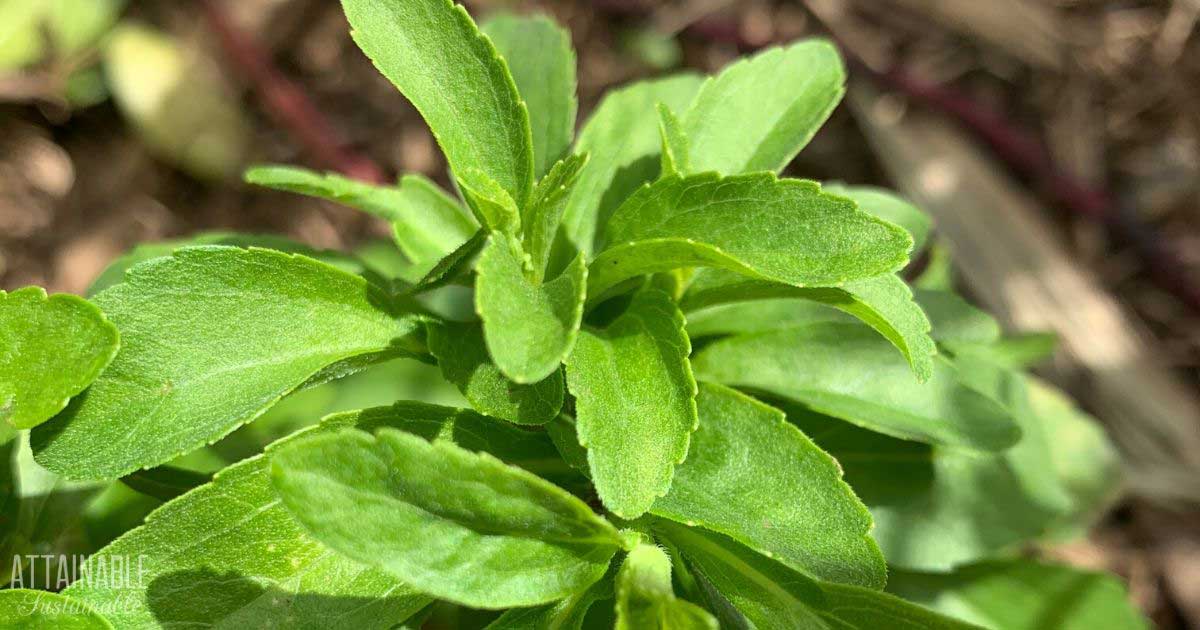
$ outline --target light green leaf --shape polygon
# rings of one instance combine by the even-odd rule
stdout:
[[[921,574],[898,571],[893,573],[888,589],[905,598],[931,607],[948,615],[987,627],[1009,630],[1092,630],[1098,628],[1109,630],[1138,630],[1149,628],[1150,624],[1134,607],[1124,586],[1114,576],[1057,565],[1020,559],[988,562],[963,568],[951,574]]]
[[[1045,534],[1073,510],[1065,482],[1056,478],[1056,459],[1078,456],[1069,445],[1080,440],[1070,424],[1056,425],[1032,414],[1024,397],[1024,380],[1018,373],[994,372],[974,379],[994,396],[1001,397],[1024,433],[1020,443],[1000,454],[982,454],[894,439],[798,408],[787,407],[788,415],[839,461],[846,473],[846,479],[871,510],[876,524],[874,532],[891,567],[940,572],[1012,549]],[[963,366],[963,372],[982,373],[988,367],[982,363]]]
[[[41,287],[28,287],[8,293],[0,290],[0,420],[17,429],[27,429],[43,423],[62,410],[70,400],[91,384],[112,361],[120,345],[120,335],[98,307],[81,298],[65,294],[49,296]]]
[[[540,382],[527,385],[518,384],[507,379],[491,361],[486,351],[482,329],[478,323],[447,323],[428,324],[428,346],[437,360],[444,377],[456,385],[475,409],[484,414],[519,424],[542,425],[554,419],[562,408],[564,397],[564,385],[561,371],[557,370]]]
[[[718,630],[717,620],[708,612],[696,605],[676,597],[673,591],[671,576],[671,561],[663,550],[653,545],[641,544],[628,553],[617,576],[616,589],[617,630],[686,630],[699,629]]]
[[[933,225],[929,216],[906,200],[888,190],[866,186],[847,186],[835,184],[827,184],[823,187],[827,192],[843,196],[853,200],[862,211],[904,228],[914,239],[914,251],[920,252],[926,243]]]
[[[688,106],[702,81],[697,75],[678,75],[632,84],[608,93],[581,130],[574,150],[576,154],[589,153],[591,158],[570,195],[564,217],[564,226],[567,239],[589,259],[596,248],[601,226],[606,224],[612,212],[643,183],[653,180],[658,174],[661,142],[655,108],[658,103],[663,103],[674,111],[682,111]]]
[[[1098,421],[1082,411],[1063,392],[1036,378],[1027,376],[1030,411],[1044,429],[1048,451],[1046,458],[1037,465],[1049,466],[1068,500],[1067,513],[1056,522],[1051,533],[1057,537],[1066,539],[1082,537],[1119,495],[1122,481],[1122,465],[1119,454]]]
[[[382,571],[344,559],[305,534],[280,503],[270,483],[270,454],[253,457],[219,472],[212,481],[166,504],[148,517],[145,524],[129,532],[89,559],[86,566],[94,577],[74,582],[64,593],[107,612],[117,628],[173,628],[187,626],[235,628],[285,627],[301,619],[314,628],[357,630],[386,629],[423,608],[431,599]],[[132,558],[135,583],[128,585],[105,576],[101,568]],[[319,427],[290,436],[268,448],[268,453],[302,435],[329,431]]]
[[[534,155],[528,114],[506,65],[488,39],[481,35],[465,9],[448,0],[342,0],[356,43],[385,75],[423,115],[459,180],[471,169],[478,169],[492,179],[520,206],[527,200],[533,179]]]
[[[329,547],[353,559],[374,564],[437,597],[473,607],[502,608],[543,604],[571,595],[600,579],[621,542],[616,530],[580,500],[528,472],[506,465],[489,455],[473,453],[441,440],[431,444],[418,436],[384,428],[374,438],[354,430],[318,436],[285,447],[274,455],[272,480],[284,504],[302,526]]]
[[[844,93],[845,71],[834,45],[822,40],[807,40],[781,48],[773,48],[735,63],[707,81],[683,118],[684,130],[691,143],[692,172],[714,171],[729,175],[759,171],[780,171],[806,145],[832,112]]]
[[[545,278],[546,269],[559,228],[570,192],[589,158],[585,153],[581,156],[569,156],[555,164],[548,174],[535,186],[526,220],[523,225],[525,249],[529,252],[531,269],[535,280],[540,281]]]
[[[934,359],[937,349],[930,335],[930,321],[914,300],[912,290],[898,276],[891,274],[850,282],[838,287],[819,287],[801,288],[742,277],[724,270],[700,270],[680,303],[686,312],[716,304],[754,300],[793,297],[823,303],[853,316],[875,329],[900,350],[921,382],[928,381],[934,369]],[[781,320],[771,318],[780,315],[777,308],[759,312],[757,302],[751,302],[736,311],[722,313],[719,319],[700,323],[708,334],[719,332],[730,333],[757,330],[774,330],[814,321],[838,321],[826,315],[822,320],[820,312],[795,301],[795,313],[785,313]]]
[[[659,127],[662,140],[661,165],[661,175],[668,175],[687,174],[690,170],[690,150],[689,141],[684,132],[680,121],[674,112],[664,103],[658,103]]]
[[[582,316],[587,271],[581,254],[557,277],[543,284],[531,281],[528,276],[527,259],[515,239],[502,233],[493,233],[476,264],[476,309],[483,322],[485,340],[492,359],[504,375],[517,383],[526,384],[541,381],[553,373],[574,346]]]
[[[578,105],[576,95],[576,60],[568,32],[549,18],[541,15],[524,17],[507,14],[492,16],[480,28],[490,39],[506,62],[511,72],[520,96],[527,106],[532,135],[535,177],[540,178],[563,156],[573,140]]]
[[[95,302],[122,332],[123,350],[83,397],[76,399],[62,414],[35,430],[31,439],[39,462],[51,470],[72,478],[112,478],[163,462],[221,437],[256,417],[282,397],[307,383],[318,383],[366,367],[369,363],[418,351],[419,321],[392,308],[385,292],[366,281],[309,258],[267,250],[208,246],[177,250],[173,256],[150,261],[130,269],[125,282],[96,295]]]
[[[418,263],[439,260],[460,246],[476,232],[477,225],[452,198],[438,188],[436,184],[419,175],[406,175],[398,187],[376,186],[344,177],[334,173],[318,173],[300,168],[284,166],[260,166],[249,169],[244,176],[248,183],[330,200],[352,207],[392,223],[396,243],[409,259]]]
[[[631,519],[641,515],[670,488],[675,467],[687,456],[690,437],[697,425],[696,386],[688,361],[691,345],[683,328],[685,319],[667,294],[649,289],[634,295],[627,309],[603,330],[584,328],[567,363],[567,384],[576,401],[576,418],[579,443],[586,447],[591,475],[604,506],[622,518]]]
[[[0,592],[0,626],[8,630],[113,630],[113,625],[89,605],[66,596],[45,591],[22,589],[7,589]]]
[[[937,358],[931,378],[923,385],[915,384],[906,364],[871,329],[858,324],[820,323],[797,328],[729,338],[710,344],[692,360],[698,376],[706,380],[766,392],[803,403],[813,409],[875,431],[903,439],[987,451],[1002,451],[1016,443],[1022,433],[1002,406],[964,385],[957,369],[948,360]]]
[[[871,517],[841,478],[839,465],[794,427],[786,423],[781,412],[725,387],[702,384],[697,401],[701,423],[693,438],[691,454],[677,470],[670,492],[654,504],[651,513],[683,523],[720,532],[811,577],[881,589],[887,574],[880,551],[870,537]]]
[[[816,182],[777,178],[767,173],[728,177],[706,174],[684,178],[669,176],[641,189],[615,212],[606,231],[610,244],[590,266],[589,299],[603,296],[607,290],[630,277],[685,267],[718,267],[753,278],[797,286],[834,285],[891,272],[906,264],[912,238],[897,227],[862,212],[846,199],[824,193]]]
[[[941,344],[990,344],[999,340],[1001,332],[998,322],[988,314],[976,308],[951,291],[934,291],[926,289],[918,289],[914,291],[917,301],[933,323],[932,336]]]
[[[384,278],[358,258],[332,250],[319,250],[282,236],[267,234],[246,234],[218,231],[196,233],[184,238],[138,244],[126,253],[109,264],[88,288],[86,294],[92,296],[123,281],[127,271],[135,265],[156,258],[168,257],[177,249],[201,245],[224,245],[244,248],[255,247],[277,250],[283,252],[307,256],[352,274],[361,275],[382,287],[387,284]],[[394,250],[395,246],[388,244]]]

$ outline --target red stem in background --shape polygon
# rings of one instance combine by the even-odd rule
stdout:
[[[1157,230],[1139,220],[1132,208],[1115,203],[1110,193],[1102,188],[1093,187],[1057,167],[1046,148],[1036,135],[1010,121],[1001,114],[948,87],[921,81],[897,66],[880,73],[849,54],[855,65],[879,82],[953,118],[986,143],[1004,163],[1027,179],[1035,182],[1070,212],[1102,223],[1136,251],[1157,284],[1173,294],[1194,312],[1200,313],[1200,288],[1185,272],[1186,267],[1165,245]]]
[[[232,63],[242,74],[257,95],[267,113],[291,134],[320,166],[340,172],[347,176],[370,183],[381,184],[389,181],[383,169],[368,157],[351,150],[299,86],[281,73],[271,61],[270,54],[248,35],[235,26],[216,0],[201,0],[201,6],[210,27],[218,37],[223,49]]]

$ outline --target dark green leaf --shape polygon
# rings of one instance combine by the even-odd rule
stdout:
[[[518,384],[506,378],[489,358],[484,343],[482,328],[476,323],[446,323],[428,325],[429,335],[428,342],[431,353],[435,356],[445,378],[456,385],[475,409],[485,414],[519,424],[542,425],[555,418],[561,410],[564,398],[564,385],[561,371],[557,370],[540,382],[527,385]]]

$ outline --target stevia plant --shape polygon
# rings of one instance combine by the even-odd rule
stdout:
[[[91,557],[84,574],[60,592],[0,590],[0,620],[22,627],[396,628],[403,627],[576,628],[1134,628],[1143,624],[1114,578],[1029,559],[1021,552],[1044,541],[1078,536],[1115,493],[1116,455],[1094,421],[1024,369],[1047,352],[1041,338],[1005,338],[995,321],[951,292],[941,254],[911,289],[897,274],[928,241],[930,221],[913,206],[885,191],[779,177],[840,101],[846,74],[833,46],[806,40],[760,53],[707,78],[683,73],[610,91],[576,135],[575,59],[566,33],[544,17],[495,16],[480,27],[450,0],[343,0],[356,42],[424,117],[449,162],[453,193],[416,174],[384,187],[283,166],[252,169],[249,182],[344,203],[390,221],[401,260],[316,251],[280,238],[222,234],[137,248],[98,279],[91,301],[26,289],[0,295],[0,415],[7,423],[9,550],[39,539],[26,481],[57,474],[72,489],[129,489],[166,503]],[[373,373],[388,394],[424,398],[330,415],[313,424],[324,403],[308,401],[289,412],[308,425],[256,452],[267,431],[297,423],[271,414],[312,392],[333,391]],[[465,407],[429,403],[440,388],[417,371],[386,372],[412,359],[434,366]],[[138,580],[114,585],[100,569],[138,557]],[[250,448],[252,454],[208,477],[198,463]]]

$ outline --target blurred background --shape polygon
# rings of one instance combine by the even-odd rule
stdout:
[[[547,12],[569,27],[578,53],[581,122],[609,86],[687,69],[710,72],[755,49],[808,36],[830,37],[843,49],[851,76],[847,99],[788,171],[792,175],[897,188],[935,217],[940,244],[915,263],[916,268],[952,261],[957,284],[1033,347],[1057,338],[1059,352],[1039,371],[1069,390],[1106,425],[1126,460],[1128,494],[1087,540],[1050,551],[1073,563],[1114,571],[1127,579],[1138,604],[1163,628],[1200,627],[1200,140],[1200,0],[615,0],[519,2],[466,1],[477,16],[498,9]],[[389,237],[385,223],[331,203],[247,187],[239,178],[244,166],[258,162],[293,163],[381,182],[415,170],[447,184],[444,160],[416,112],[354,47],[338,3],[323,0],[0,0],[0,290],[35,284],[60,292],[83,293],[108,263],[135,244],[217,229],[282,234],[320,248],[357,249]]]

